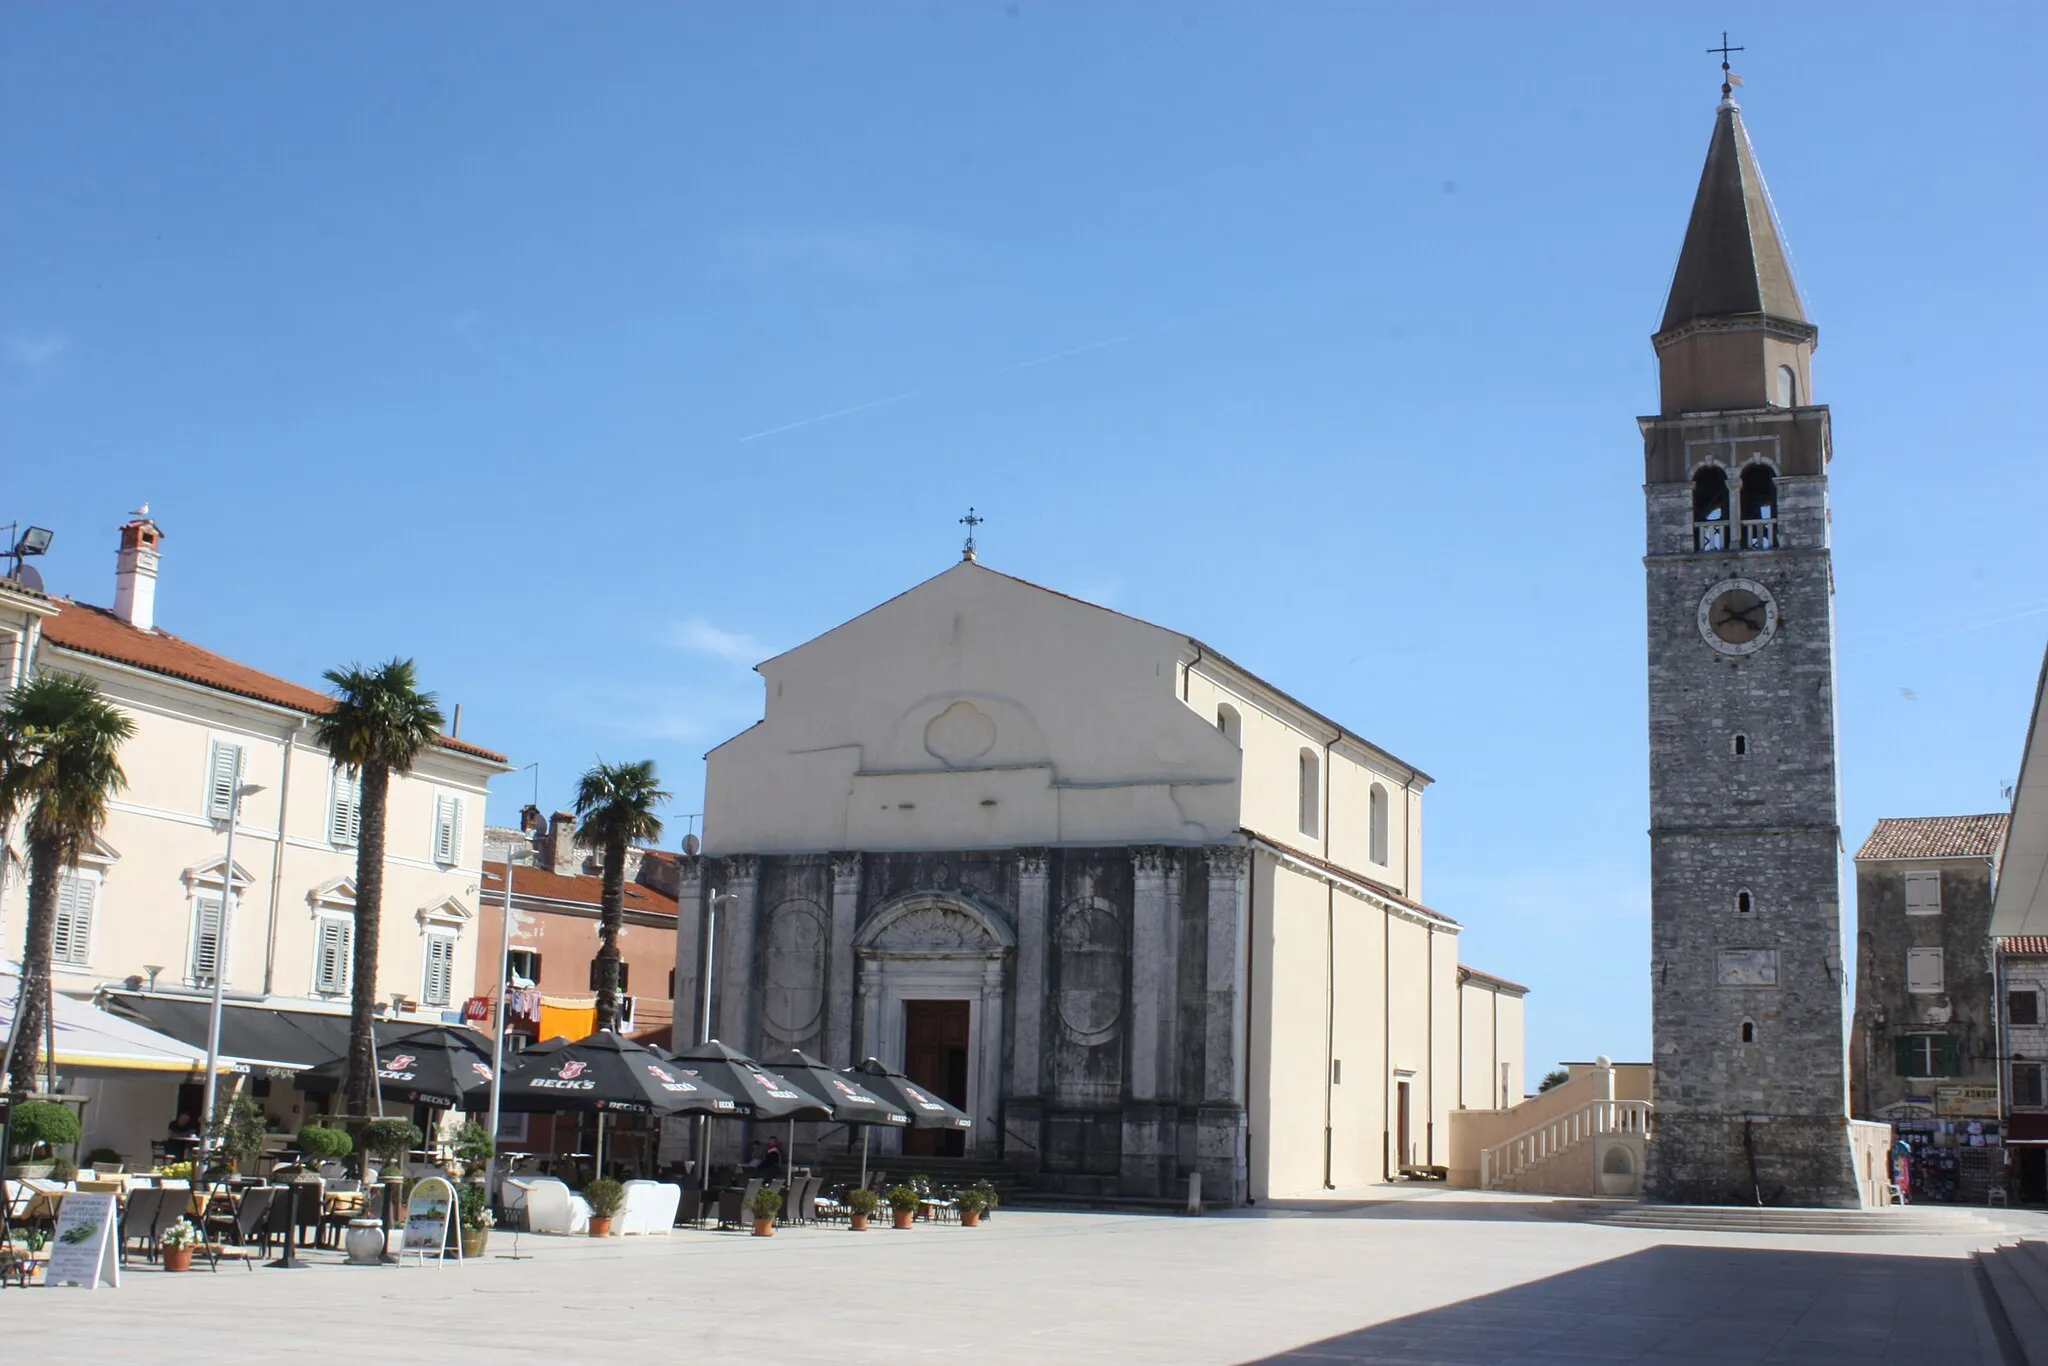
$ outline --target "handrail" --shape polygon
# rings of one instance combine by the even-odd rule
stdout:
[[[1489,1189],[1544,1160],[1597,1135],[1648,1134],[1652,1106],[1649,1102],[1595,1099],[1556,1116],[1480,1153],[1481,1188]]]

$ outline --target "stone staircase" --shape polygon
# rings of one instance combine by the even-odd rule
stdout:
[[[2048,1366],[2048,1243],[2026,1240],[1974,1253],[1986,1306],[2009,1362],[2035,1366]]]
[[[2031,1231],[2039,1226],[2023,1217],[2005,1217],[2002,1211],[1923,1205],[1862,1210],[1763,1206],[1697,1206],[1560,1202],[1560,1215],[1609,1227],[1685,1232],[1765,1233],[1831,1236],[1854,1235],[1911,1236],[1973,1235],[1981,1238],[2009,1232]]]

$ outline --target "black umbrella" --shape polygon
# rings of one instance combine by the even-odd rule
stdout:
[[[443,1109],[455,1109],[487,1089],[492,1075],[489,1039],[471,1029],[440,1025],[388,1026],[377,1030],[378,1089],[384,1100]],[[304,1072],[297,1081],[302,1088],[339,1087],[347,1068],[345,1054]]]
[[[831,1107],[717,1039],[711,1039],[671,1056],[678,1064],[698,1069],[724,1090],[750,1104],[756,1119],[787,1119],[790,1123],[790,1146],[794,1149],[794,1126],[798,1119],[829,1119],[832,1113]],[[700,1160],[700,1188],[708,1190],[709,1162]],[[700,1131],[700,1152],[709,1153]]]
[[[916,1129],[942,1129],[965,1130],[972,1128],[972,1118],[899,1070],[888,1067],[877,1059],[871,1057],[845,1071],[856,1083],[884,1100],[900,1106],[909,1117],[909,1127]],[[864,1148],[863,1167],[863,1184],[866,1178]]]
[[[557,1045],[551,1042],[525,1051],[501,1082],[500,1110],[518,1113],[595,1113],[599,1116],[597,1162],[601,1171],[604,1116],[609,1113],[664,1115],[687,1114],[743,1114],[750,1108],[688,1066],[682,1066],[608,1030],[601,1030],[577,1042]]]
[[[862,1126],[862,1186],[866,1185],[869,1128],[876,1125],[908,1126],[910,1122],[909,1114],[898,1104],[883,1099],[821,1061],[793,1048],[779,1061],[775,1071],[788,1083],[831,1105],[833,1118],[843,1123]]]

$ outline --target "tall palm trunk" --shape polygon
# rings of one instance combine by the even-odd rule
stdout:
[[[361,769],[361,825],[357,859],[349,1057],[345,1101],[348,1114],[361,1116],[372,1114],[377,1085],[374,1028],[386,840],[390,768],[385,762],[366,762]]]
[[[623,883],[628,840],[622,835],[607,840],[603,852],[599,933],[600,943],[597,957],[598,979],[596,1027],[602,1030],[615,1030],[618,1024],[619,984],[621,957],[617,944],[623,921]]]
[[[10,1065],[9,1088],[16,1095],[35,1091],[38,1062],[48,1027],[55,923],[63,861],[57,842],[30,834],[28,844],[30,870],[20,994],[16,1007],[17,1026],[15,1052]]]

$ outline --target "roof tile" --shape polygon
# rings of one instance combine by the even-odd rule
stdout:
[[[1998,939],[1997,944],[1999,951],[2003,953],[2026,956],[2048,956],[2048,936],[2010,936]]]
[[[1995,857],[2002,847],[2009,819],[2005,812],[1976,815],[1881,819],[1854,857],[1860,861]]]

